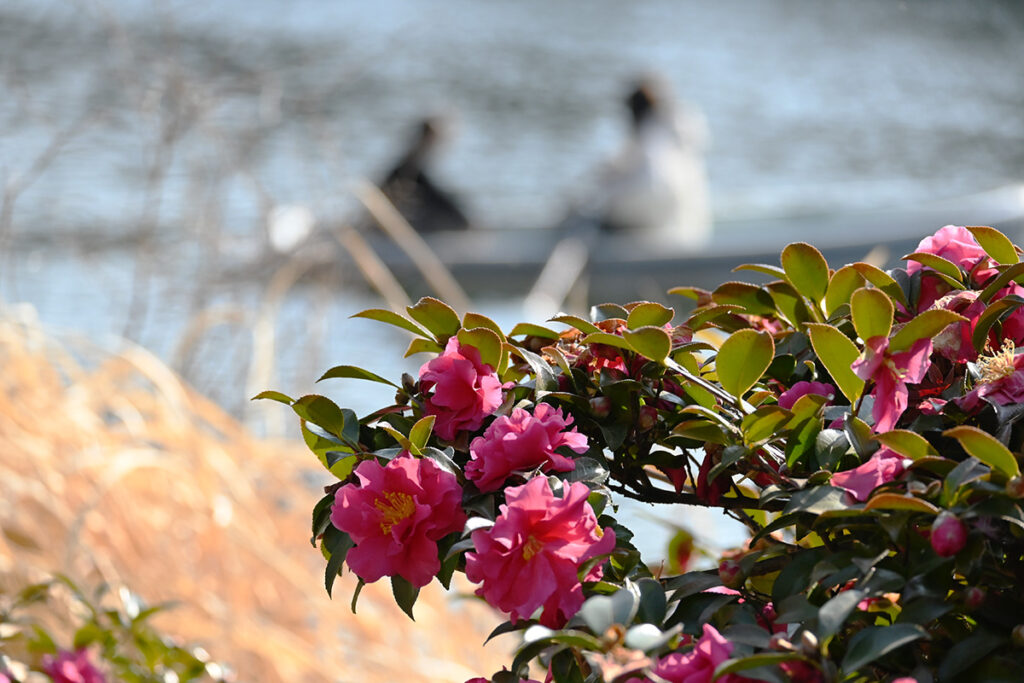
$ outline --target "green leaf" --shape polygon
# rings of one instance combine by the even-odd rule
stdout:
[[[253,396],[251,400],[256,400],[267,399],[276,401],[290,406],[295,400],[282,393],[274,391],[264,391],[254,396]]]
[[[352,315],[353,318],[364,318],[386,323],[400,328],[422,337],[428,338],[432,337],[429,333],[408,319],[390,310],[382,309],[368,309]]]
[[[1019,466],[1012,452],[994,437],[978,428],[964,425],[944,431],[943,436],[957,439],[967,453],[990,466],[991,468],[1000,472],[1009,478],[1020,474]]]
[[[839,593],[827,601],[819,610],[818,619],[819,627],[816,633],[819,639],[826,640],[839,632],[847,618],[866,595],[864,591],[851,589]]]
[[[844,490],[829,486],[817,486],[801,490],[793,494],[792,498],[783,510],[783,515],[795,512],[811,513],[816,515],[835,510],[842,510],[848,508]]]
[[[653,302],[640,302],[629,311],[627,322],[628,329],[636,329],[647,326],[661,327],[671,322],[674,316],[674,310],[666,307],[659,303]]]
[[[695,301],[699,301],[710,297],[710,291],[696,287],[680,286],[668,290],[667,294],[682,296]]]
[[[1008,295],[990,304],[978,318],[975,328],[972,334],[972,344],[976,351],[982,352],[988,340],[989,332],[994,324],[1003,316],[1015,310],[1024,304],[1024,298],[1016,295]]]
[[[1018,263],[1004,268],[1000,271],[999,275],[990,282],[979,295],[979,299],[983,301],[988,302],[1001,290],[1012,281],[1020,282],[1024,277],[1024,263]]]
[[[805,657],[794,652],[764,652],[745,657],[728,659],[724,661],[715,669],[712,680],[716,681],[727,675],[760,667],[766,667],[777,668],[780,664],[790,661],[799,661],[810,662]],[[789,680],[785,677],[780,680]]]
[[[483,328],[488,329],[495,333],[501,341],[505,341],[505,336],[499,325],[490,318],[480,314],[467,312],[463,317],[462,328],[468,329]]]
[[[948,325],[958,322],[964,322],[968,319],[949,310],[936,309],[926,311],[918,315],[907,323],[893,335],[889,345],[890,352],[897,353],[910,349],[919,339],[931,338],[943,331]]]
[[[671,336],[662,327],[646,326],[633,330],[624,330],[623,335],[635,351],[645,357],[656,362],[663,363],[671,351]]]
[[[535,377],[535,393],[540,394],[556,390],[558,385],[556,376],[550,365],[542,356],[527,350],[520,347],[514,347],[515,353],[525,360],[530,367]]]
[[[583,340],[583,343],[588,345],[595,344],[601,344],[633,352],[633,348],[624,337],[606,332],[598,332],[586,335]]]
[[[719,286],[712,294],[713,301],[718,304],[740,306],[748,313],[763,316],[775,315],[776,311],[775,303],[770,294],[764,288],[744,282],[726,282]]]
[[[531,336],[554,340],[559,339],[559,334],[549,328],[534,324],[526,323],[519,323],[513,327],[512,331],[508,335],[509,337],[522,336]]]
[[[324,530],[322,545],[322,549],[330,555],[325,572],[325,587],[329,597],[332,596],[333,585],[342,568],[348,552],[356,544],[348,534],[337,529],[333,526],[329,526]]]
[[[761,407],[744,417],[741,426],[744,436],[744,442],[748,445],[754,445],[775,436],[792,418],[792,413],[775,405],[769,405]]]
[[[877,267],[863,262],[859,262],[852,265],[866,280],[879,289],[891,298],[906,307],[908,302],[902,289],[898,283],[889,275]]]
[[[360,578],[359,578],[351,600],[350,608],[352,613],[355,614],[356,612],[357,601],[362,590],[366,583]]]
[[[325,431],[339,438],[344,438],[345,416],[341,409],[331,400],[323,396],[310,394],[301,397],[292,404],[293,411],[301,418],[320,427]]]
[[[421,451],[426,445],[430,437],[436,417],[435,415],[428,415],[417,421],[410,430],[409,437],[411,444]]]
[[[922,499],[903,494],[883,492],[873,496],[865,503],[865,509],[904,510],[935,514],[939,513],[939,508]]]
[[[861,288],[852,293],[850,303],[853,322],[858,335],[865,341],[875,337],[888,337],[892,326],[894,309],[891,299],[880,290],[871,288]]]
[[[554,322],[559,322],[571,326],[585,334],[589,334],[603,331],[592,323],[577,316],[569,315],[560,315],[549,319]]]
[[[720,348],[715,361],[717,375],[723,388],[735,397],[740,398],[760,379],[771,363],[774,355],[774,343],[770,334],[749,329],[737,331],[727,338]]]
[[[340,365],[332,368],[322,375],[317,382],[333,378],[353,378],[366,380],[386,384],[397,388],[399,386],[382,377],[364,369],[355,366],[345,365]]]
[[[324,534],[330,523],[330,516],[335,500],[335,494],[329,493],[320,499],[314,508],[312,515],[312,530],[311,543],[315,548],[318,537]]]
[[[849,338],[836,328],[826,324],[807,324],[809,335],[815,352],[838,386],[851,404],[855,403],[862,393],[865,381],[857,376],[851,368],[851,364],[859,358],[860,350]]]
[[[685,321],[685,325],[690,328],[695,330],[700,329],[708,323],[721,317],[732,316],[736,314],[741,313],[745,310],[743,306],[733,305],[723,305],[711,304],[694,310],[689,318]]]
[[[977,242],[988,255],[999,264],[1012,265],[1020,261],[1019,256],[1012,242],[1001,231],[985,226],[969,226],[965,228],[971,232]]]
[[[414,621],[413,608],[417,600],[420,589],[414,586],[406,579],[398,575],[391,576],[391,585],[394,598],[399,607]]]
[[[864,286],[866,280],[853,266],[847,265],[835,271],[829,281],[825,296],[825,313],[830,316],[841,306],[848,303],[853,292]]]
[[[950,261],[938,255],[926,252],[915,252],[904,256],[900,259],[915,261],[936,271],[945,275],[962,284],[963,282],[963,274],[960,268]]]
[[[813,315],[807,308],[803,298],[797,290],[787,282],[775,282],[764,285],[765,289],[769,292],[779,312],[794,325],[800,325],[814,319]]]
[[[430,339],[420,338],[412,340],[408,346],[403,357],[408,357],[418,353],[439,353],[443,352],[444,348],[436,342]]]
[[[443,302],[431,297],[423,297],[414,305],[406,308],[412,318],[429,330],[439,342],[443,342],[457,333],[461,326],[458,314],[449,306]]]
[[[928,638],[928,634],[918,625],[900,623],[889,626],[870,626],[863,629],[851,638],[847,651],[842,663],[842,670],[847,674],[852,673],[869,664],[880,657],[921,638]]]
[[[772,276],[781,279],[786,279],[786,272],[780,267],[768,264],[743,264],[734,268],[732,272],[747,271],[757,272]]]
[[[925,456],[938,454],[932,445],[922,436],[918,433],[906,430],[894,430],[880,434],[876,434],[873,438],[897,453],[911,459],[916,460]]]
[[[781,264],[789,281],[799,293],[816,303],[820,302],[824,298],[829,282],[829,268],[826,260],[818,249],[807,243],[798,242],[787,245],[781,253]]]
[[[457,334],[460,345],[470,346],[479,350],[482,362],[488,365],[493,369],[497,369],[501,364],[503,349],[501,338],[491,330],[483,327],[472,329],[460,329]]]

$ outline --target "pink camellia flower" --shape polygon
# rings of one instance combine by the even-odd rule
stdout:
[[[361,485],[348,484],[337,489],[331,513],[332,525],[351,536],[356,545],[349,551],[346,560],[351,570],[366,582],[373,582],[384,576],[400,575],[417,587],[427,585],[440,569],[437,540],[464,528],[466,516],[461,507],[462,491],[454,475],[442,469],[432,460],[403,455],[391,460],[384,468],[375,460],[363,461],[354,471]]]
[[[565,484],[563,498],[554,497],[545,477],[539,475],[522,486],[506,488],[506,504],[500,507],[500,514],[492,528],[473,531],[472,538],[476,551],[467,553],[465,574],[470,581],[481,584],[475,593],[495,608],[510,613],[512,622],[529,617],[542,605],[541,623],[552,628],[562,627],[583,605],[582,585],[578,575],[580,566],[590,559],[610,553],[615,545],[615,536],[610,526],[602,532],[587,501],[591,490],[583,483]],[[598,565],[587,575],[586,580],[598,580],[603,574]]]
[[[873,415],[875,424],[873,429],[879,433],[891,430],[907,407],[909,399],[907,384],[922,382],[930,366],[929,358],[932,348],[931,338],[920,339],[907,351],[893,353],[889,351],[889,337],[877,336],[866,340],[864,355],[850,366],[859,378],[875,381]]]
[[[1016,355],[1014,341],[1006,340],[1002,348],[993,355],[978,360],[980,376],[974,388],[956,402],[966,411],[973,412],[982,406],[982,400],[999,405],[1004,405],[1024,402],[1024,355]]]
[[[985,303],[978,299],[979,292],[971,290],[962,290],[942,297],[935,301],[931,308],[949,310],[964,316],[968,320],[949,325],[941,332],[933,338],[933,349],[941,356],[955,362],[972,362],[977,356],[972,340],[972,336],[977,325],[978,320],[986,308]]]
[[[922,240],[915,251],[935,254],[950,261],[968,273],[978,266],[973,277],[974,284],[981,284],[997,271],[993,268],[984,265],[988,257],[984,250],[976,241],[971,233],[963,226],[946,225],[933,235]],[[949,291],[949,286],[937,278],[925,278],[922,282],[918,306],[919,310],[927,309],[945,292]],[[931,270],[914,260],[907,263],[907,272],[912,274],[923,269]]]
[[[491,366],[483,363],[478,349],[467,345],[460,345],[456,337],[452,337],[441,355],[425,363],[419,370],[421,389],[425,392],[433,388],[435,392],[425,400],[425,414],[436,416],[434,430],[442,439],[453,440],[459,431],[474,430],[481,426],[485,417],[490,416],[502,403],[502,385]]]
[[[828,398],[827,406],[836,397],[836,390],[834,386],[825,383],[805,381],[799,381],[778,397],[778,406],[788,410],[791,409],[798,399],[808,394],[824,396]]]
[[[468,680],[464,683],[491,683],[491,679],[486,678],[482,677],[475,677]],[[522,683],[540,683],[532,679],[517,679]]]
[[[470,445],[471,459],[465,467],[466,478],[476,482],[479,489],[484,492],[497,490],[512,472],[539,468],[543,471],[572,471],[576,465],[574,461],[557,453],[556,449],[565,446],[580,454],[588,449],[587,437],[574,429],[568,430],[573,421],[571,416],[563,416],[561,410],[544,403],[535,406],[533,414],[521,408],[514,409],[509,417],[498,417],[481,436],[474,439]]]
[[[712,625],[704,624],[701,637],[690,651],[683,653],[673,653],[661,658],[651,672],[659,679],[671,683],[711,683],[714,679],[714,670],[731,656],[734,645],[728,641]],[[720,683],[742,683],[752,680],[733,674],[728,674],[717,679]],[[632,678],[628,683],[649,683],[649,678]]]
[[[930,542],[933,549],[940,557],[951,557],[955,555],[963,548],[966,543],[968,531],[964,523],[953,514],[947,511],[943,511],[936,518],[931,528]]]
[[[845,490],[858,501],[865,501],[873,490],[883,484],[894,480],[902,474],[905,469],[904,457],[886,447],[882,447],[877,451],[864,463],[853,469],[833,474],[830,481],[831,485]]]
[[[43,672],[52,679],[54,683],[106,683],[106,679],[90,660],[87,650],[83,649],[72,651],[60,651],[56,656],[44,655],[42,662]]]

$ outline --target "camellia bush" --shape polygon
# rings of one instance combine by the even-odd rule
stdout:
[[[457,313],[430,297],[409,308],[408,317],[377,308],[357,314],[412,332],[408,353],[429,355],[416,377],[403,376],[393,404],[362,417],[317,394],[294,399],[273,391],[259,395],[291,405],[309,447],[337,479],[313,509],[312,538],[325,556],[327,592],[345,566],[359,578],[351,609],[363,584],[389,578],[397,605],[412,616],[419,589],[436,579],[447,588],[458,570],[475,586],[475,593],[505,618],[492,635],[518,632],[521,642],[506,670],[474,681],[632,682],[777,681],[1022,681],[1024,677],[1024,485],[1019,466],[1024,414],[1024,322],[1021,250],[995,228],[947,226],[922,241],[903,267],[886,272],[863,262],[832,268],[814,246],[798,242],[783,249],[779,265],[740,265],[762,283],[726,282],[713,291],[683,287],[670,292],[690,299],[685,317],[656,302],[596,306],[590,320],[562,314],[548,327],[523,323],[506,332],[484,315]],[[749,540],[720,559],[715,569],[673,572],[644,562],[617,507],[625,498],[651,504],[713,507],[749,528]],[[392,383],[368,370],[341,364],[322,376]]]

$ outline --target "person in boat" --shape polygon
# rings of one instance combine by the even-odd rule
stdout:
[[[429,233],[450,230],[465,230],[471,228],[471,222],[455,196],[438,185],[431,177],[427,169],[443,139],[444,123],[436,117],[429,117],[421,121],[416,130],[412,143],[380,183],[379,187],[395,207],[419,233]]]
[[[701,113],[693,107],[671,101],[663,84],[652,78],[644,78],[636,83],[626,99],[630,117],[630,134],[622,150],[599,170],[590,196],[577,208],[599,224],[604,231],[688,246],[700,246],[710,237],[711,221],[704,153],[709,139],[706,121]]]

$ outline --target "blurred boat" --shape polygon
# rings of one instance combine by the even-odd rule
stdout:
[[[788,242],[805,241],[819,248],[833,268],[869,257],[877,266],[899,266],[901,256],[914,251],[920,240],[946,224],[989,225],[1001,229],[1016,242],[1024,241],[1024,182],[977,193],[938,201],[868,210],[717,221],[712,238],[704,245],[675,244],[634,235],[620,235],[595,232],[576,235],[553,229],[483,229],[474,231],[440,232],[422,236],[424,241],[472,298],[509,298],[526,296],[533,288],[546,265],[551,273],[578,274],[589,303],[646,299],[665,300],[668,288],[683,285],[712,288],[729,279],[758,279],[758,273],[731,274],[736,266],[746,263],[779,264],[779,252]],[[432,294],[423,276],[405,250],[382,234],[368,233],[365,239],[382,262],[413,296]],[[360,276],[349,254],[320,245],[306,250],[320,265],[310,264],[310,272],[325,267],[344,273],[346,281]],[[576,249],[563,248],[574,240]],[[565,255],[566,261],[560,263],[558,254]]]

